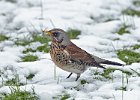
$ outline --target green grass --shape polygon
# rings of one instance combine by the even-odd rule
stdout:
[[[81,32],[81,31],[77,29],[68,29],[67,32],[68,36],[69,34],[70,39],[76,39],[79,34],[80,36]]]
[[[51,39],[47,36],[40,33],[35,33],[30,36],[33,38],[33,42],[48,43],[50,40]]]
[[[120,27],[120,29],[116,32],[120,35],[124,35],[123,34],[129,33],[131,32],[127,29],[131,26],[122,25],[122,27]]]
[[[3,34],[0,34],[0,42],[3,41],[7,40],[11,37],[9,37]]]
[[[65,100],[71,97],[70,96],[69,94],[66,94],[62,95],[63,96],[59,99],[61,100]]]
[[[106,69],[105,69],[103,73],[100,75],[108,79],[112,79],[113,78],[109,75],[116,70],[118,69],[112,68],[108,68]]]
[[[45,44],[42,46],[37,47],[37,49],[36,50],[41,52],[45,52],[48,53],[50,49],[48,45],[49,44]]]
[[[121,40],[120,39],[120,38],[114,38],[113,41]]]
[[[118,89],[117,90],[127,91],[127,87],[125,86],[126,87],[121,87]]]
[[[16,45],[19,45],[24,46],[29,45],[34,42],[38,42],[48,44],[48,43],[50,40],[50,38],[49,37],[44,35],[40,33],[33,33],[30,35],[28,35],[22,39],[20,39],[18,38],[15,42]]]
[[[23,91],[20,90],[20,86],[18,85],[14,86],[10,86],[10,88],[9,86],[11,93],[3,93],[2,96],[3,94],[3,99],[1,100],[39,100],[38,97],[37,97],[35,92],[33,88],[32,91],[33,89],[33,93],[31,93],[25,90]]]
[[[118,69],[121,71],[125,74],[131,76],[133,74],[131,72],[124,70],[122,70]]]
[[[15,90],[14,92],[10,94],[6,94],[3,100],[40,100],[36,97],[38,96],[34,96],[36,95],[29,93],[31,92],[25,91],[19,91]]]
[[[10,86],[11,85],[16,85],[17,83],[17,79],[16,78],[12,78],[12,79],[6,81],[5,84],[6,85]]]
[[[140,7],[140,0],[134,0],[133,2],[133,6],[134,5],[138,7]]]
[[[33,42],[33,40],[29,38],[24,38],[22,39],[17,39],[15,42],[15,43],[18,47],[19,45],[24,46],[28,45]]]
[[[28,54],[23,57],[21,59],[22,62],[28,62],[37,61],[38,60],[38,56],[29,54]]]
[[[31,45],[29,44],[35,42],[39,42],[44,45],[40,46],[39,45],[36,49],[28,48],[24,50],[23,51],[24,54],[31,52],[36,52],[37,51],[44,52],[48,53],[49,51],[49,47],[48,43],[50,40],[50,38],[49,37],[44,35],[40,33],[32,33],[31,36],[32,39],[24,39],[17,41],[16,42],[17,45],[23,45],[21,46]]]
[[[10,79],[9,79],[3,83],[5,84],[3,85],[10,86],[23,85],[23,83],[20,83],[19,80],[19,76],[18,75],[14,75],[14,78]]]
[[[139,49],[140,48],[140,44],[135,44],[137,45],[133,45],[132,48],[134,50]]]
[[[60,95],[58,95],[54,97],[53,96],[53,100],[66,100],[71,97],[70,96],[70,95],[65,92],[61,92],[63,93]]]
[[[31,79],[36,75],[32,73],[30,73],[27,77],[26,75],[26,79],[30,80]]]
[[[80,82],[82,85],[88,83],[87,81],[83,79],[83,80],[80,81]]]
[[[116,68],[107,68],[102,72],[104,73],[99,73],[97,70],[94,74],[94,75],[98,75],[102,76],[107,79],[113,79],[113,76],[110,74],[117,70],[122,72],[122,73],[130,76],[131,74],[132,76],[132,73],[128,71]]]
[[[129,8],[122,11],[122,13],[126,15],[135,16],[140,16],[140,11],[138,10],[136,10]]]
[[[22,51],[25,55],[26,54],[30,52],[34,52],[38,51],[48,53],[50,49],[48,44],[43,44],[45,45],[39,46],[35,49],[30,48],[26,48],[26,49]]]
[[[120,60],[121,59],[123,61],[128,65],[132,64],[133,63],[137,63],[135,62],[139,63],[140,61],[140,53],[135,52],[131,50],[119,50],[118,49],[117,54]]]
[[[32,49],[32,48],[28,48],[22,51],[24,54],[31,52],[35,52],[37,51]]]
[[[132,76],[132,73],[128,71],[120,69],[114,68],[109,68],[105,69],[103,73],[100,75],[103,76],[108,79],[112,79],[112,76],[110,74],[117,70],[118,70],[125,74],[130,76],[131,74]]]
[[[26,91],[26,87],[25,90],[21,90],[20,88],[21,84],[19,80],[19,75],[17,74],[14,76],[16,77],[5,82],[4,86],[9,86],[10,92],[11,93],[1,93],[2,100],[39,100],[34,90],[34,88],[32,88],[32,92],[30,92]]]

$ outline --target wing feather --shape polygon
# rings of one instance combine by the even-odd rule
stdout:
[[[65,49],[69,54],[69,55],[72,60],[79,61],[86,65],[100,67],[104,68],[102,67],[104,66],[102,66],[98,63],[96,62],[92,55],[83,50],[75,45],[75,44],[72,43],[68,45],[68,47],[67,45]]]

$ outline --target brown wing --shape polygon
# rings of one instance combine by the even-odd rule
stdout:
[[[81,61],[83,64],[91,66],[95,66],[102,67],[102,66],[98,64],[92,56],[92,55],[83,50],[75,45],[76,44],[71,43],[70,45],[66,46],[65,50],[68,52],[72,60],[79,61]]]

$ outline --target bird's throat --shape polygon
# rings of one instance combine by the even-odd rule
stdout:
[[[54,37],[53,40],[54,42],[58,42],[59,44],[62,43],[63,39],[59,40],[58,39]]]

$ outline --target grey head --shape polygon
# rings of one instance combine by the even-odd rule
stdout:
[[[62,45],[66,46],[70,44],[71,42],[69,38],[67,33],[63,30],[58,28],[55,28],[48,31],[46,30],[43,31],[50,36],[53,42],[57,42],[61,44]]]

